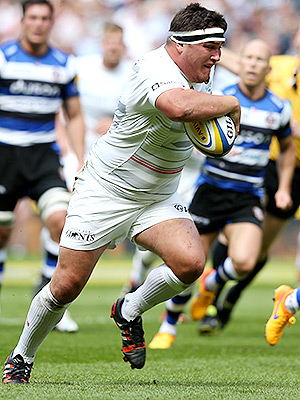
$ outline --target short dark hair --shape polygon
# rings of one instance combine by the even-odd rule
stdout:
[[[25,15],[26,10],[31,6],[34,5],[47,5],[49,8],[52,16],[54,12],[54,8],[51,2],[47,0],[26,0],[22,2],[23,15]]]
[[[175,32],[194,31],[194,30],[210,28],[214,27],[218,27],[222,28],[225,32],[227,29],[227,23],[223,15],[215,11],[203,7],[198,3],[190,3],[190,4],[178,11],[171,21],[170,26],[170,31]]]

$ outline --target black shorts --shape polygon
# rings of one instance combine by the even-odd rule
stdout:
[[[265,189],[266,193],[265,206],[266,211],[275,216],[282,219],[287,219],[293,216],[296,212],[300,204],[300,168],[296,168],[294,174],[292,185],[292,190],[291,194],[293,202],[293,207],[287,210],[282,210],[276,207],[274,196],[278,188],[278,177],[277,173],[276,162],[270,160],[266,168],[264,182]]]
[[[190,205],[190,211],[194,221],[200,234],[220,231],[226,224],[242,222],[249,222],[261,227],[263,219],[263,209],[259,197],[248,193],[243,193],[221,189],[215,186],[206,183],[199,186]]]
[[[18,200],[23,197],[27,196],[36,201],[37,201],[43,193],[49,189],[56,187],[66,188],[66,184],[61,175],[62,168],[59,160],[59,156],[55,148],[56,144],[47,143],[27,147],[0,145],[0,211],[13,211]]]

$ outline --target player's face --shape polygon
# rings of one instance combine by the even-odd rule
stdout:
[[[23,17],[22,22],[22,39],[27,42],[33,46],[42,45],[47,43],[53,21],[51,15],[51,11],[47,5],[41,4],[36,4],[28,7]]]
[[[239,75],[242,81],[246,86],[251,87],[256,87],[260,85],[265,83],[265,78],[270,69],[269,64],[270,50],[267,45],[259,41],[255,41],[246,46],[242,53],[240,65],[240,71]]]
[[[117,66],[124,55],[125,47],[123,40],[123,36],[122,32],[116,31],[118,32],[112,32],[106,33],[102,43],[103,51],[104,64],[109,68],[113,68]]]
[[[204,82],[209,80],[210,73],[211,69],[220,59],[222,42],[206,42],[208,43],[193,44],[183,45],[183,61],[182,70],[186,76],[190,81],[199,83]]]

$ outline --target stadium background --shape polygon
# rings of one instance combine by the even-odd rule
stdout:
[[[185,0],[162,1],[158,0],[52,0],[55,7],[55,21],[51,36],[51,44],[59,47],[78,56],[101,52],[101,35],[104,22],[113,21],[119,23],[124,29],[128,58],[133,61],[145,52],[162,44],[165,40],[168,33],[169,22],[177,10],[190,2]],[[202,5],[216,10],[224,14],[228,22],[227,41],[226,46],[235,51],[239,51],[245,42],[255,37],[262,38],[268,42],[272,48],[274,54],[297,54],[292,38],[299,25],[300,17],[300,0],[254,0],[250,2],[246,0],[202,0]],[[28,256],[37,256],[40,252],[40,244],[39,237],[41,225],[33,207],[25,200],[18,205],[16,226],[10,241],[10,258],[15,259],[22,259]],[[19,34],[20,27],[19,22],[22,14],[19,0],[0,0],[0,42],[17,38]],[[272,252],[275,256],[294,257],[296,250],[296,240],[300,225],[299,219],[293,219],[287,226],[284,231],[273,245]],[[119,254],[132,251],[132,246],[126,241],[121,247],[114,251]]]

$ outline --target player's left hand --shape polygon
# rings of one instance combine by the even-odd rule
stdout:
[[[292,207],[293,204],[291,196],[289,192],[285,190],[281,190],[279,189],[275,194],[275,201],[276,205],[279,209],[286,210]]]

